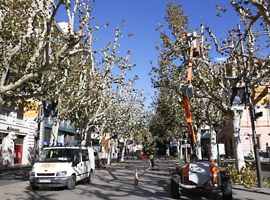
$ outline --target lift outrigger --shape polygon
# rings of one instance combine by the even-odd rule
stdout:
[[[210,161],[198,161],[196,154],[196,138],[193,127],[191,117],[191,113],[189,103],[189,99],[193,97],[194,90],[192,85],[193,63],[193,57],[200,55],[199,43],[199,39],[195,31],[187,34],[187,36],[189,47],[188,73],[187,78],[187,83],[183,85],[181,89],[183,96],[183,101],[186,117],[186,122],[188,126],[191,140],[191,151],[190,162],[184,165],[178,170],[176,174],[171,177],[171,191],[172,197],[180,199],[182,194],[184,190],[200,189],[207,190],[220,190],[222,193],[223,200],[232,200],[232,186],[229,177],[216,166],[214,162]]]

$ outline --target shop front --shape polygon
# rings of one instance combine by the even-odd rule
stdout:
[[[30,156],[28,150],[32,147],[34,147],[34,128],[30,128],[35,124],[31,123],[27,123],[12,124],[7,124],[1,123],[3,124],[0,124],[0,158],[0,165],[3,166],[13,166],[17,164],[22,165],[29,164],[29,158]]]

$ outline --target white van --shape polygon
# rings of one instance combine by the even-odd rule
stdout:
[[[81,180],[86,179],[88,183],[91,183],[95,170],[95,164],[94,151],[92,147],[48,147],[44,148],[40,155],[38,161],[34,165],[30,174],[29,180],[31,188],[35,190],[41,187],[66,187],[71,190],[75,188],[76,182]]]

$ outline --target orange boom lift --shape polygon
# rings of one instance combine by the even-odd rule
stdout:
[[[195,151],[196,139],[192,123],[190,108],[188,99],[192,98],[193,94],[192,78],[193,72],[193,57],[198,55],[200,54],[199,47],[199,41],[196,32],[192,32],[194,33],[187,33],[187,37],[189,46],[189,53],[188,68],[187,83],[183,85],[181,89],[182,91],[183,97],[183,101],[186,117],[187,125],[188,125],[191,138],[191,144],[192,152],[195,156],[196,155]]]
[[[192,154],[190,160],[191,162],[186,164],[182,166],[177,173],[171,177],[171,193],[173,198],[180,199],[183,193],[183,189],[192,191],[195,189],[202,189],[210,191],[219,190],[221,191],[223,200],[232,200],[232,187],[231,183],[230,178],[226,176],[226,173],[222,172],[213,162],[203,161],[198,161],[197,158],[195,148],[196,143],[196,139],[192,124],[190,108],[188,99],[192,98],[193,95],[192,78],[193,57],[200,55],[199,47],[199,41],[196,33],[195,32],[187,34],[187,38],[189,42],[189,51],[188,68],[187,83],[182,86],[181,88],[183,96],[183,102],[186,116],[186,120],[188,125],[191,138],[191,142]]]

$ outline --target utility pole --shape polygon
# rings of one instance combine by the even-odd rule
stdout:
[[[262,180],[262,176],[261,165],[259,157],[259,153],[258,144],[256,137],[255,119],[254,114],[253,104],[251,98],[251,92],[250,90],[251,86],[251,82],[250,78],[248,74],[248,63],[245,57],[243,58],[244,68],[244,76],[245,86],[246,98],[249,109],[251,123],[253,139],[254,150],[255,158],[257,173],[258,183],[258,187],[261,188],[263,187]],[[239,38],[241,42],[241,46],[240,50],[242,55],[244,52],[243,39],[240,37],[242,36],[241,32],[240,25],[238,25],[239,37]]]

